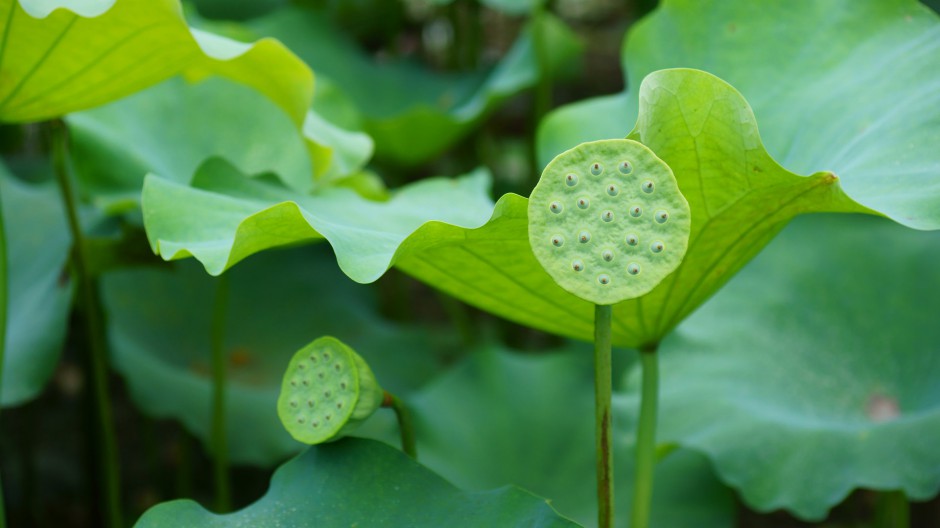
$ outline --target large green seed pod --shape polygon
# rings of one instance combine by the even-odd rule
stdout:
[[[651,290],[678,267],[687,249],[691,225],[691,216],[688,203],[680,191],[671,169],[645,146],[632,140],[616,139],[584,143],[557,156],[545,169],[529,200],[528,213],[530,243],[537,259],[557,283],[572,294],[600,305],[607,305],[643,295]]]
[[[309,444],[317,444],[337,439],[350,432],[381,406],[384,393],[367,364],[354,350],[333,337],[321,337],[298,351],[290,362],[284,376],[278,402],[278,415],[287,431],[298,441]]]

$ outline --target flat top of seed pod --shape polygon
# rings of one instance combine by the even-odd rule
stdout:
[[[584,143],[557,156],[545,169],[530,197],[528,206],[529,240],[536,257],[553,279],[568,292],[596,304],[607,305],[638,297],[650,291],[678,267],[687,249],[691,225],[691,216],[688,203],[680,191],[671,169],[645,146],[632,140],[616,139]]]
[[[316,444],[332,439],[350,418],[359,398],[359,377],[355,360],[355,352],[342,342],[332,337],[322,337],[309,344],[297,352],[290,361],[284,376],[278,402],[278,414],[283,424],[292,437],[303,443]]]

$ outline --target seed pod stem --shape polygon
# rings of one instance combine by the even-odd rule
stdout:
[[[400,398],[385,390],[382,405],[384,407],[390,407],[394,410],[399,426],[402,446],[402,450],[413,459],[417,459],[416,444],[416,440],[413,423],[410,413]]]
[[[648,528],[650,518],[654,471],[656,460],[655,436],[657,421],[658,393],[658,362],[657,345],[641,348],[640,355],[642,370],[642,383],[639,420],[636,435],[636,472],[635,477],[631,528]]]
[[[609,528],[613,526],[614,514],[614,485],[611,416],[612,383],[611,350],[612,305],[595,305],[595,345],[594,352],[595,390],[596,464],[598,511],[598,528]]]

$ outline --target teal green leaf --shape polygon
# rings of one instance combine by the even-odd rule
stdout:
[[[282,10],[251,23],[259,34],[278,38],[287,44],[321,76],[334,82],[359,110],[361,116],[357,119],[376,144],[376,156],[406,165],[418,164],[438,154],[464,136],[484,116],[506,98],[534,85],[543,76],[558,75],[572,65],[582,48],[573,33],[556,18],[546,15],[526,27],[513,46],[496,66],[487,71],[459,74],[437,74],[408,62],[375,63],[351,40],[332,25],[324,13],[296,8]],[[537,23],[549,47],[544,51],[549,60],[544,71],[540,71],[533,42],[533,23]]]
[[[671,167],[692,210],[692,230],[687,254],[677,270],[645,296],[614,305],[613,342],[634,347],[657,342],[724,283],[796,214],[817,211],[865,211],[843,195],[836,178],[826,172],[804,177],[785,171],[762,148],[755,120],[746,102],[733,88],[714,76],[694,70],[666,70],[649,75],[641,88],[641,104],[637,125],[629,137],[646,145]],[[526,199],[507,194],[499,202],[491,222],[476,231],[440,228],[436,246],[415,247],[398,261],[398,266],[408,273],[471,304],[520,323],[556,333],[588,340],[593,336],[593,305],[572,296],[555,285],[535,260],[527,240]]]
[[[593,370],[590,351],[573,347],[541,355],[523,355],[494,348],[482,349],[408,399],[414,411],[421,461],[459,486],[468,489],[487,489],[502,483],[513,483],[547,498],[559,512],[587,526],[596,526],[596,493],[593,484],[595,467],[593,405]],[[657,469],[652,525],[676,528],[733,527],[735,507],[731,492],[715,479],[704,456],[682,449],[668,457]],[[633,470],[633,433],[637,403],[635,399],[620,395],[614,398],[616,510],[617,519],[629,518]]]
[[[264,39],[252,44],[241,43],[187,27],[177,0],[122,0],[118,2],[87,0],[1,0],[0,5],[0,33],[3,37],[0,53],[0,121],[37,121],[100,105],[127,95],[178,74],[183,74],[194,80],[213,75],[220,75],[250,86],[266,95],[287,113],[298,127],[303,123],[312,96],[313,78],[308,67],[276,40]]]
[[[721,77],[741,91],[754,108],[768,152],[787,169],[805,174],[826,170],[836,173],[850,198],[907,226],[922,229],[940,229],[940,151],[934,147],[940,142],[940,17],[914,0],[881,0],[756,4],[747,0],[715,1],[674,0],[665,2],[630,31],[622,55],[631,85],[657,69],[676,67],[700,68]],[[540,154],[543,164],[566,147],[552,136],[568,134],[562,128],[591,128],[599,125],[606,130],[629,119],[629,113],[584,115],[578,125],[566,119],[547,119],[542,128]],[[635,106],[637,93],[623,95]]]
[[[332,246],[341,269],[356,282],[374,282],[407,250],[402,244],[434,245],[436,241],[424,233],[441,223],[471,228],[484,224],[492,211],[492,203],[487,195],[489,176],[482,169],[457,180],[429,179],[404,187],[384,202],[369,201],[347,188],[327,189],[314,196],[298,194],[266,179],[248,179],[224,160],[210,159],[198,170],[189,187],[150,174],[145,181],[142,198],[144,221],[153,251],[168,260],[191,256],[199,260],[210,274],[217,275],[249,255],[269,248],[306,241],[328,240]]]
[[[73,164],[84,192],[100,200],[113,200],[120,197],[138,198],[145,174],[152,172],[174,181],[188,183],[197,167],[209,156],[222,156],[247,173],[274,172],[284,181],[301,191],[311,191],[314,181],[311,160],[303,140],[287,115],[261,94],[245,86],[218,78],[191,85],[180,78],[175,78],[107,105],[68,116]]]
[[[136,524],[136,528],[191,527],[283,526],[288,527],[320,526],[405,527],[480,527],[525,526],[535,528],[574,527],[578,525],[557,514],[546,501],[517,488],[507,487],[484,492],[463,492],[397,450],[376,441],[360,439],[345,439],[335,443],[313,447],[278,469],[265,496],[246,508],[228,515],[214,515],[191,500],[179,500],[158,505],[146,512]]]
[[[54,371],[65,339],[71,296],[71,288],[66,267],[71,243],[59,194],[54,186],[25,184],[12,177],[4,166],[0,164],[0,193],[8,256],[8,296],[7,325],[0,405],[9,406],[25,403],[39,394]]]
[[[940,258],[940,235],[915,232],[879,219],[845,217],[802,219],[794,223],[718,295],[667,338],[662,345],[660,438],[708,454],[722,480],[739,490],[747,505],[760,511],[784,508],[807,520],[820,520],[853,489],[902,490],[912,500],[927,500],[940,492],[940,453],[936,448],[940,432],[940,356],[937,352],[940,330],[936,322],[940,301],[932,292],[940,290],[940,275],[935,264]]]
[[[451,359],[455,345],[453,338],[425,328],[392,324],[378,315],[372,290],[348,280],[337,268],[330,250],[323,245],[264,253],[227,273],[229,294],[223,344],[228,372],[226,423],[230,459],[236,463],[272,465],[303,448],[281,426],[277,413],[277,399],[284,370],[294,352],[316,337],[331,333],[351,345],[370,363],[384,388],[407,396],[432,378]],[[151,416],[177,419],[208,447],[211,393],[211,320],[217,280],[207,275],[195,261],[183,261],[162,269],[126,269],[105,274],[101,280],[102,298],[109,322],[109,340],[114,367],[124,378],[136,406]]]

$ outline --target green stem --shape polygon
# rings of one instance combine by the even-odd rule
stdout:
[[[879,494],[878,502],[876,508],[876,519],[875,526],[878,528],[909,528],[910,524],[910,510],[909,503],[906,496],[903,491],[896,490],[883,492]]]
[[[655,438],[657,419],[658,389],[658,358],[655,346],[640,350],[642,373],[642,386],[639,421],[637,430],[636,453],[636,467],[631,528],[647,528],[649,524],[656,454]]]
[[[104,506],[109,526],[119,528],[123,526],[123,514],[121,508],[121,489],[117,450],[117,444],[109,396],[110,392],[108,378],[108,355],[100,304],[94,279],[88,272],[88,260],[85,250],[85,241],[78,217],[76,200],[67,167],[67,130],[61,120],[50,123],[52,136],[54,169],[62,194],[69,227],[73,242],[71,261],[78,279],[78,299],[84,316],[90,355],[91,373],[96,409],[97,425],[100,437],[98,458],[105,489],[103,493]]]
[[[8,281],[7,260],[6,237],[2,207],[0,203],[0,396],[2,396],[2,388],[3,370],[5,354],[8,295]],[[6,528],[6,519],[3,495],[2,483],[0,483],[0,528]]]
[[[218,278],[211,325],[211,344],[213,387],[211,444],[213,449],[213,470],[216,496],[215,503],[217,512],[222,513],[231,510],[231,495],[227,446],[226,423],[226,365],[224,351],[225,322],[228,299],[228,280],[226,274]]]
[[[402,446],[402,450],[413,459],[417,459],[416,442],[413,423],[409,412],[403,402],[396,396],[385,390],[383,403],[383,407],[390,407],[394,410],[399,426]]]
[[[595,376],[596,474],[597,480],[598,524],[599,528],[612,528],[614,519],[614,485],[611,416],[612,384],[611,347],[612,306],[608,305],[595,305],[595,341],[594,358]]]

